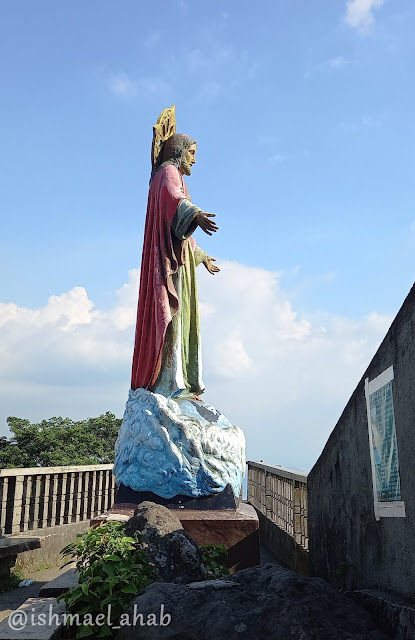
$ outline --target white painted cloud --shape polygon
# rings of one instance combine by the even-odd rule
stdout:
[[[349,0],[347,4],[345,20],[347,24],[363,32],[366,32],[374,22],[373,10],[379,8],[384,4],[384,0]]]
[[[300,318],[286,293],[279,286],[280,274],[231,262],[221,262],[221,273],[211,276],[202,266],[198,269],[206,400],[220,409],[236,424],[244,428],[248,443],[248,457],[284,465],[308,469],[317,458],[330,432],[386,331],[391,319],[374,312],[358,321],[323,313]],[[10,414],[37,420],[55,415],[68,415],[74,419],[97,415],[108,410],[121,415],[127,398],[134,338],[138,284],[138,270],[131,270],[128,282],[116,292],[116,300],[112,308],[104,311],[96,308],[83,287],[75,287],[69,292],[50,297],[46,305],[39,309],[29,309],[10,304],[0,304],[0,432],[5,430],[5,418]]]

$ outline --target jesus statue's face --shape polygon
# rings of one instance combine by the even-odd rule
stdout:
[[[193,143],[185,152],[184,157],[180,169],[180,174],[191,175],[191,169],[193,165],[196,161],[196,153],[197,145]]]

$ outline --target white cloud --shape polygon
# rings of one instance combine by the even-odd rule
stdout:
[[[230,45],[211,44],[211,46],[205,50],[198,48],[191,50],[186,59],[186,63],[188,67],[189,71],[197,73],[205,72],[234,62],[237,58],[236,51]]]
[[[349,64],[350,61],[349,61],[342,56],[338,56],[329,60],[328,59],[327,64],[330,69],[338,69],[343,67],[348,64]]]
[[[352,60],[348,59],[341,55],[335,57],[327,59],[312,66],[310,66],[304,74],[304,78],[308,79],[317,73],[329,73],[339,71],[352,64],[356,64],[358,60]]]
[[[274,154],[268,158],[268,163],[271,164],[281,164],[285,162],[287,157],[281,154],[277,153],[278,154]]]
[[[220,409],[235,423],[244,428],[248,443],[248,457],[308,469],[317,458],[330,432],[386,331],[391,319],[374,312],[358,321],[325,313],[300,318],[287,295],[280,287],[280,274],[231,262],[220,262],[221,272],[213,277],[201,266],[198,271],[206,400]],[[134,337],[139,270],[131,270],[128,282],[116,292],[116,302],[110,310],[104,311],[96,308],[83,287],[77,287],[66,293],[50,297],[48,303],[40,309],[26,309],[13,304],[0,304],[0,432],[8,414],[38,420],[55,415],[68,415],[76,419],[91,416],[110,410],[121,416],[128,392]]]
[[[169,90],[169,85],[164,79],[154,76],[144,76],[134,80],[129,77],[125,72],[110,73],[107,80],[109,90],[118,97],[126,99],[130,99],[137,96],[142,97],[147,97],[152,95],[163,94]]]
[[[347,5],[345,20],[349,25],[363,32],[367,31],[374,21],[373,10],[379,8],[384,4],[384,0],[348,0]]]
[[[151,50],[153,50],[160,45],[162,37],[162,32],[158,30],[153,30],[148,33],[146,37],[144,38],[143,43],[144,48]]]
[[[207,99],[213,99],[217,97],[222,90],[221,86],[218,82],[214,81],[207,82],[202,84],[200,90],[200,94]]]
[[[122,72],[116,73],[110,73],[108,80],[108,86],[111,92],[117,96],[126,97],[131,97],[137,95],[137,85],[130,79],[126,73]]]
[[[363,130],[368,130],[368,131],[381,128],[384,124],[385,120],[388,116],[387,112],[383,111],[383,112],[375,114],[366,115],[362,115],[360,118],[352,120],[344,121],[340,123],[341,128],[350,133],[355,132],[353,133],[359,132]]]

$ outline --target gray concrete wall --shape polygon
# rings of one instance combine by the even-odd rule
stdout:
[[[381,345],[349,401],[317,462],[308,476],[310,559],[310,573],[324,578],[347,589],[381,589],[412,597],[415,593],[415,285],[410,292]],[[402,497],[406,510],[406,518],[381,518],[377,522],[374,514],[372,478],[364,384],[366,376],[371,380],[393,364],[394,378],[392,385],[395,415]]]
[[[60,555],[60,551],[67,545],[75,541],[78,533],[83,533],[90,528],[90,520],[68,524],[42,529],[32,530],[26,534],[42,538],[42,547],[34,550],[18,554],[16,562],[15,568],[19,570],[25,578],[34,578],[34,572],[45,569],[60,566],[68,561]]]
[[[280,565],[305,576],[309,576],[309,552],[296,543],[294,539],[258,510],[259,526],[260,544],[266,547],[273,554]]]

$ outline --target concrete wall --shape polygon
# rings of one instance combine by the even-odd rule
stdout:
[[[30,531],[27,535],[37,536],[42,538],[42,544],[41,548],[18,554],[15,566],[16,569],[20,571],[25,578],[33,578],[34,572],[48,568],[61,566],[69,560],[60,556],[60,551],[67,545],[75,541],[78,533],[83,533],[89,529],[90,525],[90,520],[74,523]]]
[[[294,538],[284,531],[266,516],[257,510],[259,521],[259,525],[260,543],[266,547],[275,557],[280,565],[305,576],[309,576],[309,553],[294,541]]]
[[[381,589],[412,597],[415,592],[415,285],[405,301],[386,336],[348,403],[317,462],[308,476],[310,559],[310,574],[322,577],[347,589]],[[392,365],[394,369],[393,392],[402,498],[406,509],[406,518],[375,518],[364,382],[367,375],[370,381]]]

